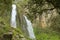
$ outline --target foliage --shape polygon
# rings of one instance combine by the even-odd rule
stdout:
[[[36,37],[36,40],[60,40],[60,34],[55,31],[52,30],[47,28],[45,29],[39,28],[41,27],[38,27],[34,28],[34,29]]]
[[[53,4],[55,8],[60,8],[60,0],[48,0],[46,1]]]

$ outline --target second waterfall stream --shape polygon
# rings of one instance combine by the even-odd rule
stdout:
[[[28,18],[24,15],[23,15],[26,21],[27,25],[27,27],[26,27],[28,31],[30,39],[34,40],[33,39],[35,40],[35,37],[32,25],[31,21],[27,19]]]

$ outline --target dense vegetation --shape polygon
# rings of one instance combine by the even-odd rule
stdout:
[[[3,36],[7,34],[9,35],[10,33],[12,33],[12,37],[11,40],[21,40],[25,38],[25,40],[29,40],[29,38],[28,37],[27,38],[23,31],[22,31],[22,27],[25,23],[24,23],[23,15],[26,15],[30,21],[31,20],[32,23],[34,28],[35,36],[36,36],[36,40],[60,40],[60,34],[59,33],[60,33],[60,0],[22,0],[20,1],[18,0],[15,2],[11,0],[0,0],[0,40],[9,40],[9,38],[7,38],[6,39]],[[51,26],[48,26],[46,28],[42,28],[42,26],[41,26],[40,22],[41,23],[41,21],[42,19],[41,19],[44,11],[46,13],[46,15],[51,12],[52,15],[52,12],[51,11],[53,11],[55,8],[57,12],[56,12],[59,15],[55,17],[53,14],[49,20],[49,22],[51,22]],[[12,6],[12,3],[16,4],[17,5],[17,19],[16,20],[17,20],[17,28],[15,29],[10,26],[10,19],[11,19],[11,10],[12,10],[12,7],[11,6]],[[50,11],[50,12],[47,13],[47,11]],[[40,20],[37,20],[37,18]],[[46,16],[47,19],[47,16]],[[47,23],[48,24],[48,22]],[[47,6],[46,6],[47,5]],[[55,12],[55,11],[54,11]]]

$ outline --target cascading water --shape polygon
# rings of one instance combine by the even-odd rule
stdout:
[[[16,9],[16,5],[14,4],[12,4],[12,8],[11,19],[11,27],[16,28],[16,12],[17,14]]]
[[[30,19],[29,21],[25,15],[23,15],[25,19],[27,24],[27,28],[29,35],[30,39],[35,39],[35,35],[34,34],[32,24],[30,21]]]

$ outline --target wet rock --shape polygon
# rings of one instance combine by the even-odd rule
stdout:
[[[13,35],[11,34],[13,33],[8,33],[10,34],[4,34],[3,36],[3,40],[12,40]]]

